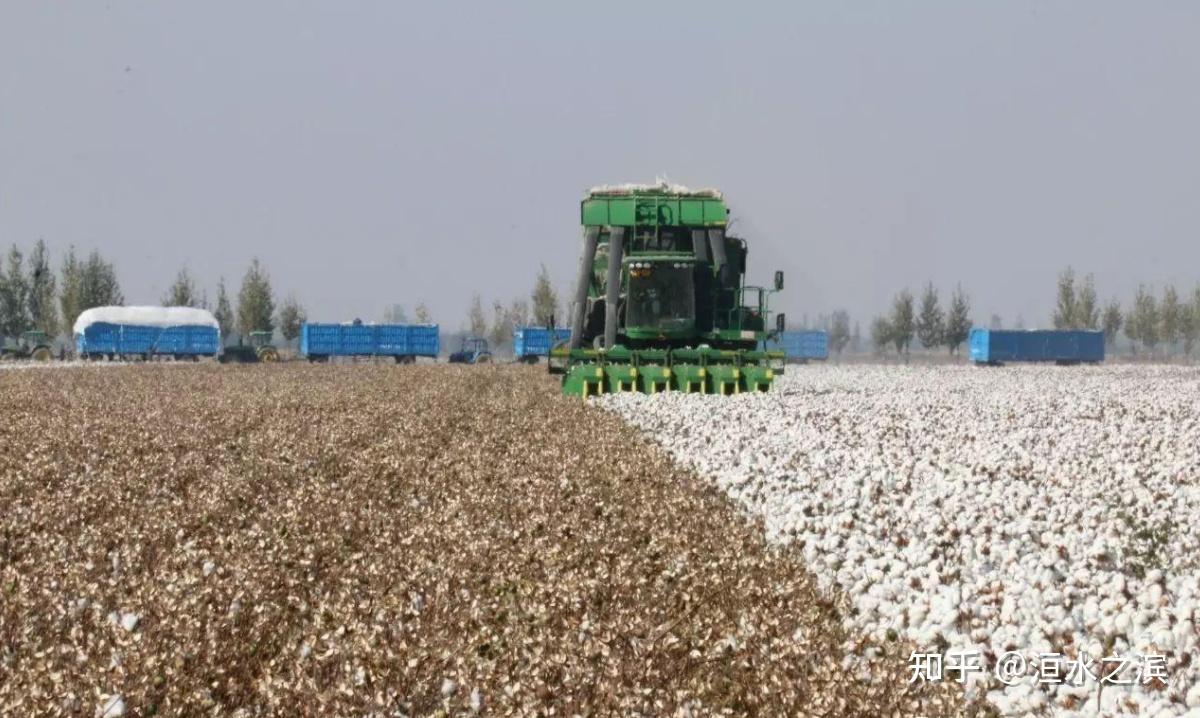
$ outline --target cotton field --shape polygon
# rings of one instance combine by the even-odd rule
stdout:
[[[941,680],[965,680],[969,695],[983,696],[1003,714],[1098,715],[1200,715],[1200,634],[1197,630],[1200,560],[1200,369],[1180,367],[1013,367],[801,366],[789,368],[772,393],[731,398],[679,394],[606,396],[602,401],[668,450],[680,462],[713,482],[764,523],[769,539],[798,548],[822,588],[845,606],[846,628],[880,642],[909,640],[947,665],[975,666]]]
[[[846,646],[858,642],[793,550],[776,551],[722,494],[674,466],[666,454],[613,416],[576,399],[563,399],[551,377],[531,367],[219,365],[182,363],[0,372],[0,397],[9,411],[0,435],[0,715],[128,716],[141,715],[319,716],[571,715],[977,715],[954,685],[905,686],[904,643],[881,646],[865,680],[844,668]]]

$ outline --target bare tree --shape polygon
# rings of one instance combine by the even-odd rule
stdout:
[[[424,302],[419,302],[414,309],[414,318],[416,323],[423,324],[428,324],[432,323],[431,314],[430,310]]]
[[[406,312],[402,305],[398,303],[393,303],[384,309],[383,316],[383,322],[389,324],[404,324],[408,323],[408,317]]]
[[[482,305],[481,298],[477,292],[473,297],[468,313],[468,327],[470,335],[481,337],[485,336],[487,331],[487,322]]]
[[[488,336],[493,351],[511,341],[513,334],[512,316],[500,301],[494,301],[493,306],[493,319]]]
[[[524,298],[516,298],[511,303],[508,310],[510,324],[515,327],[524,326],[528,326],[530,319],[529,303]]]

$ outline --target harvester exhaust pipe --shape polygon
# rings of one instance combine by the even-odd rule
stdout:
[[[605,303],[606,315],[604,338],[604,348],[609,349],[615,345],[617,334],[618,312],[621,272],[623,253],[623,242],[625,234],[625,227],[611,227],[608,245],[609,252],[608,261],[606,297]]]
[[[583,250],[580,261],[571,320],[571,333],[569,343],[570,349],[577,349],[581,347],[587,304],[587,295],[593,269],[599,234],[599,227],[587,227],[584,235]]]

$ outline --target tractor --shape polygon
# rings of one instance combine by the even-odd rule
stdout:
[[[459,351],[451,353],[448,359],[449,363],[458,363],[471,364],[490,363],[492,359],[487,340],[478,336],[465,336],[462,340]]]
[[[252,331],[246,337],[246,342],[240,335],[237,346],[225,346],[218,359],[220,363],[271,363],[278,362],[280,357],[277,349],[272,343],[273,332],[268,331]]]
[[[562,375],[562,393],[582,396],[619,391],[659,392],[668,390],[724,394],[768,390],[783,366],[783,352],[760,350],[761,343],[784,329],[784,315],[776,314],[774,332],[770,328],[769,296],[783,289],[783,272],[776,271],[772,288],[746,285],[747,241],[727,234],[728,212],[723,196],[715,190],[696,191],[660,182],[654,185],[622,185],[593,188],[582,201],[583,248],[571,309],[570,339],[551,350],[550,372]]]
[[[0,338],[0,359],[7,360],[19,360],[48,361],[53,358],[52,339],[42,330],[30,330],[22,333],[19,339],[10,344],[7,340]]]

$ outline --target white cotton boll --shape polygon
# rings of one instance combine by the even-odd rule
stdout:
[[[458,685],[455,681],[449,678],[445,678],[442,683],[440,689],[441,695],[446,698],[452,697],[457,690]]]
[[[206,560],[202,566],[202,573],[204,577],[210,577],[215,570],[216,566],[214,562],[210,560]]]
[[[120,624],[123,629],[129,632],[135,631],[140,622],[141,618],[140,614],[129,612],[121,614],[120,620]]]
[[[1197,682],[1186,694],[1185,699],[1185,703],[1188,708],[1193,709],[1200,708],[1200,682]]]
[[[98,718],[119,718],[125,714],[126,707],[123,698],[120,694],[113,694],[100,702],[95,711],[94,715]]]

